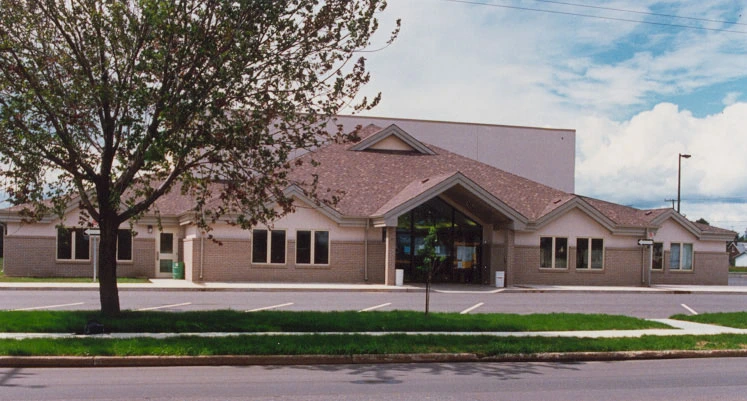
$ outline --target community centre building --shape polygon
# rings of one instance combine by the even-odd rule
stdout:
[[[295,210],[269,225],[245,230],[228,224],[215,225],[211,241],[194,225],[193,201],[175,190],[157,201],[160,223],[152,213],[134,223],[135,236],[123,225],[118,240],[118,274],[122,276],[171,277],[173,262],[183,262],[187,281],[210,281],[396,284],[399,269],[405,282],[422,282],[420,249],[429,230],[435,229],[438,239],[437,253],[445,258],[433,280],[440,282],[494,285],[498,279],[508,285],[613,285],[680,284],[727,285],[729,260],[726,245],[735,232],[693,222],[671,209],[642,210],[574,194],[575,131],[568,130],[347,116],[336,121],[347,128],[360,125],[359,140],[351,143],[331,143],[299,158],[314,158],[318,163],[304,163],[290,174],[293,182],[310,182],[313,176],[318,177],[318,193],[334,194],[340,199],[334,204],[320,203],[306,197],[302,188],[291,184],[285,192],[294,199]],[[78,224],[78,211],[72,205],[63,222],[51,216],[32,224],[23,223],[17,207],[0,210],[0,222],[5,224],[4,242],[5,274],[9,276],[90,276],[93,267],[91,241]]]

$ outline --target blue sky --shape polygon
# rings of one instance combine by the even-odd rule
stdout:
[[[384,93],[381,105],[367,114],[382,116],[577,129],[576,193],[625,204],[648,208],[672,206],[663,200],[676,197],[678,153],[690,153],[694,157],[683,161],[682,212],[693,220],[702,217],[720,226],[742,232],[747,228],[747,12],[747,0],[671,1],[626,0],[610,1],[572,0],[562,1],[514,0],[393,0],[380,19],[383,33],[392,27],[394,19],[402,18],[402,31],[397,41],[386,50],[365,54],[373,77],[367,91]]]

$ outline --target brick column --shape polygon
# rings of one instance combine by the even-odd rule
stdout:
[[[396,227],[386,227],[385,252],[385,285],[395,285],[395,275],[396,253]]]
[[[505,237],[504,241],[505,247],[505,273],[506,271],[505,283],[506,287],[514,284],[515,265],[514,260],[515,231],[508,229],[505,232]]]

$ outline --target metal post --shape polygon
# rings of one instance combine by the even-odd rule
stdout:
[[[98,259],[97,244],[97,240],[98,236],[90,236],[91,240],[92,240],[93,250],[93,282],[96,282],[97,276]]]
[[[680,195],[681,191],[681,159],[684,158],[689,158],[692,156],[689,154],[683,154],[679,153],[678,156],[678,179],[677,208],[677,212],[680,213],[680,203],[681,199]]]
[[[653,262],[653,246],[655,245],[651,244],[653,245],[649,245],[649,256],[648,275],[648,287],[652,286],[651,285],[651,281]]]

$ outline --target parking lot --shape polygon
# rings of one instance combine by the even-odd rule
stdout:
[[[747,294],[702,294],[578,292],[526,293],[486,291],[436,292],[431,294],[430,310],[436,312],[473,313],[594,313],[617,314],[645,318],[665,318],[678,313],[689,314],[747,310]],[[425,299],[424,292],[364,292],[336,291],[326,292],[284,291],[278,292],[246,291],[120,291],[121,309],[163,311],[186,311],[227,309],[250,312],[265,310],[308,311],[358,311],[362,313],[393,310],[423,310]],[[99,293],[94,290],[1,290],[0,295],[0,304],[4,310],[95,310],[99,308]]]

